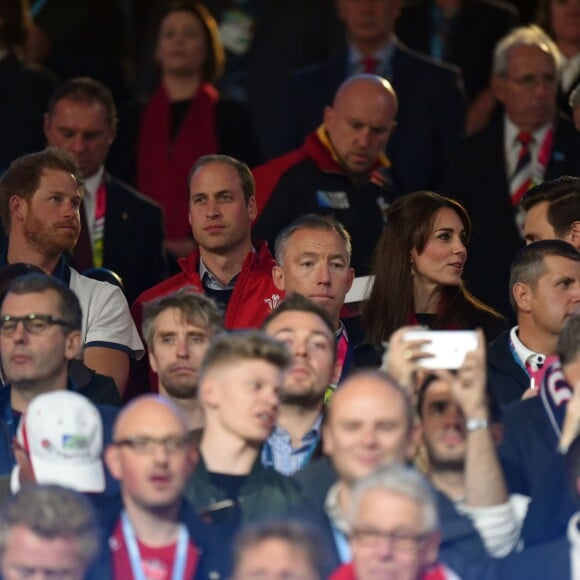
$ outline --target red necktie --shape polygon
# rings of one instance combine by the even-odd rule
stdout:
[[[364,72],[370,74],[375,74],[379,61],[376,59],[372,57],[363,57],[363,59],[361,60],[363,67]]]
[[[510,180],[510,190],[511,202],[514,207],[518,205],[521,199],[526,192],[532,185],[532,161],[530,149],[530,145],[533,141],[532,135],[526,131],[522,131],[516,136],[516,141],[520,143],[520,149],[516,168]]]

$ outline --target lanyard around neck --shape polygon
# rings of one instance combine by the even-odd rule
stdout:
[[[121,515],[122,531],[127,548],[132,572],[134,580],[147,580],[143,571],[137,540],[133,528],[133,527],[125,510]],[[182,523],[179,523],[177,544],[173,563],[171,580],[183,580],[187,561],[187,552],[189,536],[186,526]]]

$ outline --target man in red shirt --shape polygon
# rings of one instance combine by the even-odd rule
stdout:
[[[197,459],[197,452],[193,446],[186,419],[170,401],[152,395],[141,398],[130,405],[120,414],[115,426],[112,444],[105,450],[105,461],[112,475],[120,484],[122,505],[110,498],[103,506],[103,521],[109,531],[110,567],[102,576],[117,579],[147,577],[162,580],[173,578],[206,578],[217,573],[208,561],[212,556],[212,550],[203,549],[204,557],[200,557],[200,545],[207,532],[203,523],[182,497],[183,489]],[[106,557],[102,565],[108,565]]]

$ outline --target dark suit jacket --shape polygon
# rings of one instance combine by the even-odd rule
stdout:
[[[448,151],[457,144],[463,133],[465,109],[465,102],[459,69],[440,64],[399,44],[392,58],[392,84],[399,98],[398,124],[387,146],[387,154],[393,164],[394,182],[401,191],[408,192],[420,189],[432,189],[438,185],[443,161]],[[287,115],[287,125],[283,124],[280,137],[282,150],[290,150],[298,147],[307,135],[321,123],[324,107],[331,104],[336,90],[347,77],[347,53],[343,52],[340,56],[301,71],[295,75],[292,94],[293,99]]]
[[[506,316],[513,317],[509,300],[508,286],[510,265],[514,255],[524,244],[515,226],[514,210],[511,204],[505,164],[503,136],[504,126],[503,119],[498,119],[484,130],[466,139],[450,156],[445,168],[443,181],[440,192],[455,198],[465,205],[474,225],[474,230],[468,250],[469,254],[466,266],[465,277],[469,289],[479,298],[497,309]],[[566,174],[576,176],[580,175],[580,136],[570,122],[560,118],[557,123],[552,154],[546,170],[545,179],[552,179]]]
[[[518,17],[516,8],[509,4],[492,0],[464,0],[459,10],[451,21],[444,60],[459,67],[463,74],[466,92],[469,101],[490,84],[492,57],[495,44],[517,24]],[[430,55],[430,45],[432,29],[431,12],[433,2],[429,0],[410,0],[405,3],[396,24],[397,36],[411,48]]]
[[[25,65],[11,54],[0,60],[0,174],[4,171],[14,159],[22,155],[43,149],[45,142],[43,131],[43,116],[46,111],[46,107],[55,86],[55,78],[47,71],[39,67]]]
[[[105,222],[103,266],[114,271],[122,277],[129,305],[142,292],[160,282],[166,275],[166,268],[163,250],[163,213],[161,207],[126,184],[106,174],[107,196]]]

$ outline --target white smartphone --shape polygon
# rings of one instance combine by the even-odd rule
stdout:
[[[422,346],[422,350],[434,356],[421,359],[419,366],[430,369],[456,369],[461,366],[465,358],[466,353],[477,349],[477,334],[475,331],[453,330],[418,330],[407,331],[404,336],[405,340],[429,340],[430,342]]]

